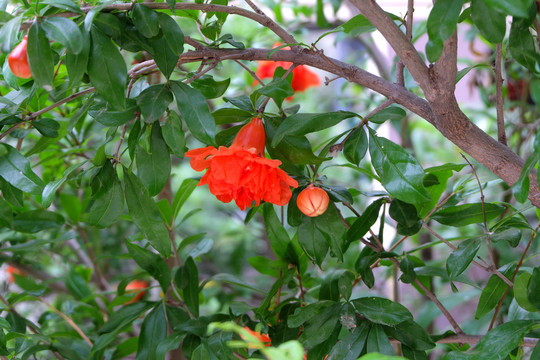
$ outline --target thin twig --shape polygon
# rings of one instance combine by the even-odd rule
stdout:
[[[497,125],[498,141],[506,146],[507,140],[505,131],[504,116],[503,105],[504,99],[503,101],[502,87],[503,83],[501,62],[502,58],[502,44],[498,43],[496,46],[495,63],[495,69],[496,91],[496,103]]]
[[[263,86],[265,86],[264,82],[259,78],[257,74],[250,69],[246,65],[241,62],[237,60],[233,60],[245,69],[255,80]]]
[[[59,310],[49,303],[43,298],[42,297],[38,297],[38,299],[50,309],[65,320],[90,346],[94,346],[92,342],[73,320]]]
[[[214,59],[214,60],[206,69],[198,71],[198,73],[193,76],[189,79],[184,82],[187,84],[188,84],[204,75],[206,73],[214,68],[218,65],[220,60],[218,59]],[[202,62],[201,65],[203,64]]]
[[[26,118],[27,121],[30,121],[45,113],[46,113],[55,108],[63,104],[75,99],[79,97],[96,91],[96,89],[92,87],[93,88],[86,89],[71,95],[49,106],[34,113],[29,114]]]

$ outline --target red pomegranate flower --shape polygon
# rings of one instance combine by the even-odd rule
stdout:
[[[309,69],[308,66],[300,65],[292,70],[293,77],[291,85],[294,91],[305,91],[308,87],[317,86],[321,84],[321,82],[317,74]],[[271,61],[258,61],[258,67],[255,74],[261,79],[268,78],[272,78],[276,69],[280,67],[286,70],[293,64],[289,62],[279,61],[275,62]],[[279,43],[274,44],[273,48],[280,46],[282,44],[278,42]],[[289,49],[288,47],[283,49]]]
[[[281,165],[281,161],[264,158],[265,136],[264,127],[260,118],[253,118],[250,123],[246,125],[239,131],[230,147],[221,147],[217,149],[212,146],[190,150],[185,155],[190,158],[190,165],[194,170],[199,171],[207,170],[197,186],[208,184],[211,193],[215,195],[218,200],[227,203],[234,200],[241,210],[251,206],[254,201],[256,207],[262,201],[282,206],[288,203],[292,195],[290,187],[298,187],[298,183],[277,166]]]
[[[262,333],[251,330],[251,329],[247,326],[243,328],[246,330],[260,341],[266,346],[271,346],[271,340],[267,334]],[[240,336],[243,340],[247,340],[246,339],[241,333]],[[249,346],[247,347],[254,348],[254,344],[249,344]]]
[[[11,70],[14,75],[21,78],[29,78],[32,76],[29,65],[27,55],[27,35],[25,35],[23,39],[13,50],[8,57],[8,63]]]

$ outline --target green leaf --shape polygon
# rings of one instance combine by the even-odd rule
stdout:
[[[174,280],[176,285],[182,292],[182,298],[193,316],[198,317],[199,315],[199,287],[198,270],[192,257],[188,257],[183,266],[179,268],[175,275]]]
[[[522,170],[519,178],[517,182],[512,186],[512,191],[515,197],[518,202],[523,203],[527,200],[529,192],[529,183],[530,185],[529,175],[532,170],[538,161],[539,157],[539,154],[535,152],[528,157]]]
[[[343,296],[346,300],[350,297],[352,289],[352,285],[351,285],[355,278],[355,274],[350,271],[343,269],[337,269],[333,271],[325,277],[321,285],[319,293],[319,300],[324,300],[339,301],[341,295],[343,290],[344,294]],[[350,280],[348,284],[346,280]]]
[[[54,71],[54,60],[52,51],[49,42],[42,25],[36,20],[31,26],[28,33],[28,37],[27,50],[28,60],[32,76],[38,85],[48,91],[51,91],[53,88],[52,84]]]
[[[269,83],[262,87],[256,90],[258,93],[269,97],[275,100],[277,105],[280,106],[282,105],[284,99],[290,96],[294,95],[294,91],[291,86],[291,83],[286,79],[278,78]]]
[[[162,132],[163,138],[169,149],[173,154],[180,158],[183,158],[186,150],[186,145],[185,134],[182,127],[182,120],[175,112],[171,111],[168,114],[165,122],[162,127]]]
[[[171,163],[170,156],[167,145],[162,136],[161,127],[159,122],[155,122],[152,127],[150,138],[150,151],[149,153],[140,147],[137,148],[135,158],[137,163],[138,177],[147,189],[150,196],[155,196],[160,192],[168,181],[171,168]]]
[[[83,274],[85,272],[79,272],[77,268],[71,268],[68,274],[66,281],[66,285],[67,289],[72,293],[77,300],[80,300],[86,298],[92,294],[88,284],[87,280]]]
[[[375,31],[376,29],[365,16],[360,14],[353,17],[338,28],[337,29],[341,28],[345,33],[352,33],[356,35],[367,32]]]
[[[540,60],[540,56],[537,51],[535,45],[535,41],[529,30],[529,22],[527,19],[517,18],[513,18],[509,36],[509,49],[512,56],[517,62],[533,72],[536,72],[536,67]]]
[[[56,121],[52,119],[47,118],[43,118],[41,119],[32,121],[32,124],[43,136],[51,138],[57,138],[59,135],[58,131],[60,128],[60,124]]]
[[[14,187],[24,192],[37,195],[42,193],[44,186],[43,181],[34,173],[28,160],[14,148],[6,144],[0,144],[0,171],[1,177]]]
[[[170,16],[164,13],[161,12],[157,13],[159,24],[165,40],[173,54],[180,55],[184,50],[184,35],[181,29],[176,21]]]
[[[496,275],[491,275],[481,294],[476,311],[475,315],[475,319],[480,319],[492,310],[497,305],[504,293],[508,289],[508,285],[500,278]],[[515,264],[505,270],[502,274],[509,279],[515,268]]]
[[[1,196],[0,199],[0,227],[12,228],[13,224],[13,213],[12,209],[8,203]]]
[[[465,271],[472,261],[476,255],[479,249],[481,244],[480,240],[476,238],[472,238],[464,241],[459,244],[456,250],[452,252],[449,256],[447,260],[446,267],[450,279],[454,279]]]
[[[440,210],[433,214],[431,218],[442,224],[446,225],[459,227],[471,224],[479,223],[483,223],[484,219],[484,214],[485,212],[486,222],[492,220],[500,216],[504,212],[505,207],[497,204],[489,203],[485,203],[483,207],[481,203],[472,203],[470,204],[465,204],[447,207]]]
[[[2,192],[3,198],[14,207],[21,208],[24,206],[23,201],[23,192],[13,186],[0,176],[0,189]]]
[[[215,81],[212,76],[205,75],[193,81],[191,84],[193,87],[201,92],[205,98],[210,99],[214,99],[222,96],[225,92],[229,86],[230,82],[230,78],[220,81]],[[211,114],[214,116],[215,112]]]
[[[137,227],[141,230],[145,237],[156,250],[164,257],[168,257],[171,252],[171,246],[169,238],[169,234],[162,221],[160,213],[156,204],[148,194],[147,190],[136,176],[131,173],[128,169],[124,168],[125,193],[125,197],[127,204],[129,213]]]
[[[400,199],[394,199],[391,203],[389,209],[389,216],[393,219],[399,224],[406,227],[409,227],[413,226],[420,220],[418,216],[417,211],[415,206],[399,200]]]
[[[166,84],[160,84],[158,85],[153,85],[147,88],[140,93],[137,98],[137,105],[138,105],[146,123],[152,123],[158,120],[167,109],[169,105],[173,100],[173,96]]]
[[[199,180],[193,179],[184,179],[174,197],[172,205],[173,214],[173,218],[176,218],[183,205],[192,193],[197,186]]]
[[[108,320],[104,325],[98,332],[100,334],[110,333],[123,328],[126,326],[133,324],[136,319],[152,307],[152,303],[144,301],[140,301],[135,303],[134,303],[123,306],[116,311],[112,312]]]
[[[506,14],[499,11],[488,6],[484,0],[471,0],[471,17],[474,23],[477,27],[484,38],[494,44],[500,43],[504,38],[506,31]]]
[[[22,13],[21,15],[14,17],[10,20],[3,24],[0,30],[0,42],[2,45],[2,51],[5,53],[10,53],[15,45],[18,41],[17,36],[19,32],[22,19]]]
[[[528,288],[531,277],[531,274],[527,272],[523,272],[515,278],[513,290],[514,292],[514,297],[519,306],[525,310],[529,312],[536,312],[539,308],[535,307],[528,299]]]
[[[371,123],[381,124],[389,120],[392,121],[400,121],[406,116],[406,112],[402,108],[395,106],[390,106],[383,109],[367,119]]]
[[[215,123],[214,119],[210,113],[208,105],[203,95],[197,90],[179,81],[171,81],[170,85],[175,97],[180,113],[192,135],[203,143],[212,145],[215,144],[214,135],[215,137]]]
[[[416,262],[415,262],[413,257],[412,257],[408,255],[401,260],[400,265],[400,269],[403,273],[399,278],[402,282],[410,284],[411,283],[416,279],[417,275],[414,269],[416,265]]]
[[[157,13],[153,10],[146,6],[139,3],[136,3],[133,8],[132,12],[132,16],[133,22],[135,26],[140,33],[147,38],[151,38],[157,36],[159,33],[159,22]]]
[[[455,31],[456,27],[463,4],[463,0],[439,0],[434,5],[428,17],[427,24],[428,34],[430,42],[438,44],[449,38]],[[432,58],[426,48],[429,62],[434,62],[438,60],[438,56]]]
[[[355,113],[343,111],[338,111],[322,114],[318,114],[300,113],[292,115],[283,120],[277,129],[272,139],[271,146],[275,147],[282,141],[285,136],[303,135],[331,127],[346,119],[357,116]]]
[[[88,216],[87,220],[89,224],[102,228],[108,227],[117,221],[124,211],[124,196],[121,184],[116,173],[112,168],[110,161],[107,161],[104,167],[109,167],[108,171],[103,172],[103,180],[107,182],[107,185],[94,200],[90,205],[88,212]]]
[[[86,163],[86,161],[73,165],[64,171],[62,178],[51,182],[44,187],[42,194],[42,200],[41,202],[43,207],[45,208],[49,207],[52,202],[54,196],[59,187],[63,185],[67,180],[69,175],[76,170]]]
[[[53,7],[63,10],[80,14],[83,14],[82,10],[81,10],[77,4],[70,0],[43,0],[45,1],[40,1],[40,4],[47,4]]]
[[[354,328],[352,332],[347,332],[345,336],[334,346],[328,356],[327,360],[356,360],[364,350],[365,345],[370,329],[368,322],[363,322]],[[377,359],[381,359],[378,356]]]
[[[534,0],[483,0],[488,7],[499,10],[499,11],[518,17],[525,18],[528,16],[528,12]]]
[[[57,229],[64,224],[64,218],[60,214],[44,210],[31,210],[19,214],[14,217],[13,224],[13,230],[24,233],[36,233],[43,230],[52,229]]]
[[[160,286],[165,294],[170,286],[171,276],[169,268],[166,262],[158,255],[135,244],[133,244],[126,240],[126,246],[130,255],[134,261],[160,283]]]
[[[117,111],[115,110],[109,110],[109,104],[99,103],[91,106],[88,112],[88,114],[92,117],[98,122],[104,126],[109,127],[117,127],[123,125],[136,118],[139,109],[133,100],[128,100],[125,109]]]
[[[66,53],[65,62],[69,77],[70,85],[78,84],[82,79],[87,70],[90,48],[90,37],[87,31],[81,31],[81,50],[76,54],[67,49]]]
[[[347,240],[348,244],[363,237],[375,223],[377,221],[379,212],[381,207],[387,200],[383,198],[380,198],[369,205],[359,218],[357,218],[351,226],[347,233]]]
[[[529,302],[538,309],[540,309],[540,296],[539,298],[540,290],[540,267],[535,267],[533,271],[531,278],[530,278],[527,290]]]
[[[66,47],[72,54],[79,54],[83,50],[84,42],[83,36],[78,26],[73,20],[63,17],[49,17],[42,20],[43,28],[49,38],[58,42]]]
[[[491,330],[480,340],[473,350],[466,352],[453,351],[445,356],[443,360],[466,360],[497,359],[499,360],[506,359],[510,352],[519,346],[523,338],[538,322],[530,320],[516,320],[502,324]]]
[[[155,61],[157,66],[167,79],[168,79],[177,66],[179,56],[174,53],[170,48],[168,44],[163,37],[157,38],[148,39],[148,43],[151,47],[147,50],[151,54]]]
[[[167,334],[167,323],[164,306],[163,302],[159,302],[145,318],[142,324],[138,340],[137,356],[136,357],[137,360],[146,360],[155,359],[155,355],[160,342],[166,338]]]
[[[298,340],[306,347],[310,348],[323,342],[329,337],[330,337],[340,317],[341,304],[332,302],[329,305],[321,308],[314,315],[314,316],[304,323],[303,332]]]
[[[385,331],[388,336],[401,342],[402,344],[419,351],[433,349],[435,345],[431,338],[424,328],[412,320],[407,320],[391,327],[384,327]]]
[[[362,126],[353,130],[345,142],[343,151],[346,159],[353,164],[358,165],[365,156],[367,152],[368,146],[368,141],[366,133]]]
[[[370,138],[369,149],[373,165],[377,173],[381,179],[381,183],[390,194],[407,203],[416,204],[429,201],[430,197],[423,185],[424,171],[416,159],[400,146],[387,139],[378,137],[373,130],[369,129],[370,133]]]
[[[367,353],[373,353],[375,352],[387,355],[393,355],[394,353],[392,346],[388,337],[385,333],[381,325],[376,324],[371,327],[367,340],[366,347]]]
[[[267,203],[263,205],[263,214],[265,225],[266,231],[269,241],[271,249],[278,258],[286,258],[288,250],[290,244],[290,240],[289,236],[287,232],[279,220],[272,204]]]
[[[400,304],[384,298],[376,297],[366,297],[357,299],[351,301],[358,313],[372,322],[378,324],[393,326],[408,320],[412,320],[413,319],[412,315],[407,308]]]
[[[99,94],[103,96],[112,106],[115,109],[121,110],[125,108],[126,97],[125,96],[126,89],[127,69],[124,59],[118,49],[108,37],[94,27],[91,32],[92,44],[90,51],[87,70],[90,80]]]
[[[222,108],[213,112],[212,115],[214,117],[216,125],[228,124],[230,123],[243,122],[253,117],[253,113],[249,111],[233,108]]]

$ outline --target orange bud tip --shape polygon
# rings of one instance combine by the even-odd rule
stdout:
[[[323,214],[326,210],[328,206],[329,202],[329,197],[327,193],[322,188],[315,187],[312,183],[308,187],[301,191],[297,198],[297,205],[300,211],[304,214],[310,217],[315,217]]]

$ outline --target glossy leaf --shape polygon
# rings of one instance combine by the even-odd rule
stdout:
[[[380,198],[369,205],[359,218],[356,219],[347,232],[347,240],[349,244],[353,241],[357,240],[363,237],[375,223],[377,221],[381,206],[385,203],[386,199]]]
[[[166,262],[159,255],[152,252],[128,241],[126,241],[126,246],[131,257],[139,266],[145,270],[154,278],[158,281],[164,293],[166,293],[169,287],[171,279],[171,276],[169,268]]]
[[[514,282],[514,297],[519,306],[525,310],[531,312],[535,312],[539,309],[532,304],[531,303],[528,298],[528,288],[531,277],[531,274],[527,272],[524,272],[517,276]]]
[[[532,275],[529,281],[527,290],[529,302],[538,309],[540,309],[540,267],[535,267],[533,271]]]
[[[164,257],[168,257],[171,252],[171,246],[168,232],[163,223],[161,217],[159,210],[156,204],[148,194],[146,189],[137,177],[124,168],[125,193],[125,197],[129,213],[137,227],[141,230],[145,237],[156,250]]]
[[[153,85],[147,88],[140,93],[137,98],[137,104],[146,123],[152,123],[158,120],[167,109],[169,105],[173,100],[173,96],[167,85],[163,84]]]
[[[507,13],[513,16],[520,17],[524,18],[528,16],[528,12],[534,0],[483,0],[486,4],[488,6],[494,9],[497,9],[503,13]]]
[[[419,220],[416,208],[412,205],[399,200],[400,199],[396,199],[391,202],[389,209],[389,216],[393,219],[399,224],[403,226],[409,227],[415,225]]]
[[[321,114],[311,114],[301,113],[292,115],[283,120],[277,129],[272,139],[271,146],[276,147],[283,139],[286,136],[304,135],[308,133],[314,132],[331,127],[346,119],[357,116],[355,113],[343,111]]]
[[[153,304],[149,302],[141,301],[135,303],[126,305],[122,307],[116,311],[112,312],[108,320],[104,325],[99,331],[100,334],[108,333],[113,332],[124,327],[132,324],[135,320],[149,309]]]
[[[367,152],[368,146],[368,141],[366,133],[362,126],[353,130],[345,142],[343,150],[345,156],[348,161],[356,165],[358,165],[365,156]]]
[[[507,290],[508,286],[503,280],[496,275],[491,275],[487,283],[484,287],[481,294],[476,311],[475,316],[476,319],[480,319],[488,313],[495,308],[505,291]],[[515,268],[515,264],[514,266],[508,268],[502,273],[505,277],[510,278],[514,268]]]
[[[75,22],[70,19],[62,17],[51,17],[43,19],[43,28],[48,37],[53,40],[58,42],[66,47],[68,51],[74,54],[79,54],[83,50],[84,42],[83,36],[79,28]]]
[[[162,302],[159,302],[145,318],[141,326],[138,343],[137,354],[136,359],[139,360],[154,359],[159,344],[167,335],[167,323],[164,306]]]
[[[192,257],[188,257],[183,266],[176,272],[174,280],[177,287],[182,290],[183,295],[182,297],[192,315],[199,317],[199,288],[198,271]]]
[[[124,212],[124,196],[122,187],[115,171],[112,171],[109,178],[105,181],[108,181],[108,185],[99,196],[95,198],[93,202],[92,202],[88,211],[88,218],[87,220],[89,224],[102,228],[108,227],[116,222]],[[109,161],[107,161],[106,166],[112,167]]]
[[[128,100],[125,110],[115,111],[117,110],[110,110],[108,104],[99,103],[90,107],[88,114],[92,117],[98,122],[104,126],[109,127],[115,127],[123,125],[136,118],[139,109],[133,100]]]
[[[36,130],[38,130],[43,136],[51,138],[57,138],[59,135],[58,131],[60,128],[60,124],[56,121],[52,119],[44,118],[43,119],[32,121],[32,124]]]
[[[24,233],[36,233],[43,230],[52,229],[56,229],[60,227],[64,224],[64,219],[62,215],[54,212],[43,210],[30,210],[16,215],[13,220],[13,230]]]
[[[327,306],[320,308],[308,321],[304,323],[303,331],[299,339],[300,342],[306,347],[312,347],[321,343],[330,337],[335,327],[339,320],[341,307],[339,303],[332,303]]]
[[[532,328],[536,322],[529,320],[515,320],[500,325],[488,332],[478,343],[473,350],[466,352],[453,351],[445,356],[443,360],[471,360],[492,359],[506,359],[510,352],[519,346],[523,338]]]
[[[213,112],[212,115],[214,118],[217,125],[239,122],[243,122],[253,117],[253,113],[249,111],[233,108],[222,108]]]
[[[135,156],[137,163],[138,177],[147,189],[150,196],[155,196],[161,191],[167,182],[171,169],[171,162],[168,147],[163,138],[160,123],[156,121],[153,125],[149,140],[150,146],[149,152],[148,152],[140,147],[137,148]]]
[[[263,205],[263,213],[265,226],[271,249],[278,258],[286,258],[289,246],[290,246],[290,238],[282,224],[280,222],[275,212],[272,204],[267,203]]]
[[[454,33],[463,4],[463,0],[440,0],[435,3],[428,17],[427,25],[429,40],[428,45],[426,45],[426,54],[430,62],[433,62],[437,61],[442,51],[442,42],[449,38]]]
[[[192,86],[203,94],[205,98],[210,99],[214,99],[222,96],[225,92],[229,86],[231,80],[230,78],[220,81],[216,81],[210,76],[202,76],[191,83]],[[215,112],[211,114],[215,117]]]
[[[402,108],[395,106],[390,106],[383,109],[367,119],[371,123],[381,124],[387,121],[400,121],[406,116],[406,112]]]
[[[358,313],[372,322],[378,324],[388,325],[390,326],[398,324],[408,320],[412,320],[412,315],[407,308],[400,304],[384,298],[376,297],[366,297],[357,299],[351,301]]]
[[[464,272],[470,264],[476,255],[481,245],[481,243],[479,239],[472,238],[464,241],[458,245],[457,249],[450,254],[448,258],[446,263],[446,267],[448,274],[451,279],[455,278]]]
[[[45,208],[49,207],[52,202],[54,196],[59,187],[63,185],[67,180],[69,175],[74,171],[80,168],[86,162],[80,162],[82,163],[74,164],[64,171],[62,178],[51,182],[46,185],[43,190],[42,197],[42,206]]]
[[[153,10],[146,6],[139,3],[136,3],[133,8],[132,13],[132,18],[136,28],[141,34],[147,38],[151,38],[157,36],[159,33],[159,22],[157,13]]]
[[[29,29],[28,37],[27,50],[28,60],[32,76],[38,85],[49,91],[53,89],[52,83],[54,71],[54,60],[52,51],[49,42],[42,25],[36,20]]]
[[[14,148],[6,144],[0,144],[0,171],[1,177],[14,187],[24,192],[37,195],[42,193],[44,186],[43,181],[34,173],[28,160]]]
[[[367,353],[378,353],[388,355],[393,355],[394,353],[392,346],[388,337],[385,333],[381,325],[374,324],[371,328],[367,339],[366,346]]]
[[[368,322],[362,322],[359,326],[355,327],[352,332],[348,332],[332,349],[328,356],[327,360],[356,360],[360,355],[364,349],[368,336],[370,330]]]
[[[168,112],[165,122],[162,127],[162,136],[170,151],[179,158],[183,158],[186,151],[186,145],[185,134],[182,127],[182,120],[176,113],[171,111],[172,112]]]
[[[166,14],[161,12],[157,12],[159,24],[165,40],[173,54],[180,55],[184,50],[184,35],[177,22],[173,18]]]
[[[485,203],[483,207],[481,203],[472,203],[470,204],[466,204],[447,207],[440,210],[434,213],[431,218],[442,224],[458,227],[478,223],[483,223],[485,213],[486,221],[492,220],[501,215],[505,211],[505,207],[497,204],[489,203]]]
[[[412,320],[407,320],[391,327],[386,327],[384,328],[386,335],[399,341],[412,349],[420,351],[427,350],[434,348],[435,344],[424,328]]]
[[[91,32],[92,45],[90,51],[87,70],[90,80],[99,94],[103,96],[112,106],[114,109],[123,110],[125,105],[126,99],[125,95],[126,89],[127,68],[123,58],[119,50],[112,42],[110,38],[106,36],[94,27]]]
[[[167,79],[170,77],[177,65],[179,56],[172,51],[168,45],[167,41],[162,37],[160,38],[156,38],[148,39],[147,41],[151,49],[148,49],[149,53],[151,54],[155,61],[157,66]]]
[[[67,49],[66,53],[65,62],[69,77],[70,84],[75,84],[79,83],[82,79],[87,70],[88,61],[90,49],[90,37],[87,31],[81,31],[81,50],[76,54]]]
[[[540,56],[536,50],[533,37],[530,32],[529,27],[530,23],[528,20],[520,18],[514,18],[511,26],[509,38],[509,49],[512,56],[517,62],[531,71],[536,71],[536,67],[540,60]]]
[[[208,105],[203,95],[197,90],[181,82],[176,81],[172,81],[170,85],[176,99],[176,101],[182,117],[193,136],[205,144],[214,144],[215,128],[215,123],[214,119],[210,113]]]
[[[9,204],[2,198],[0,198],[0,227],[12,228],[13,224],[13,212]]]
[[[18,41],[17,36],[19,32],[22,19],[22,15],[14,17],[5,23],[0,29],[0,42],[2,45],[2,50],[4,53],[8,53],[11,51]]]
[[[387,139],[378,137],[370,128],[370,138],[369,149],[373,166],[380,177],[382,184],[388,192],[397,198],[407,203],[416,204],[429,201],[430,197],[423,185],[424,171],[416,159],[409,154],[405,149]]]
[[[471,17],[474,23],[484,38],[494,44],[500,43],[504,38],[506,31],[506,14],[488,6],[484,0],[471,0]]]

